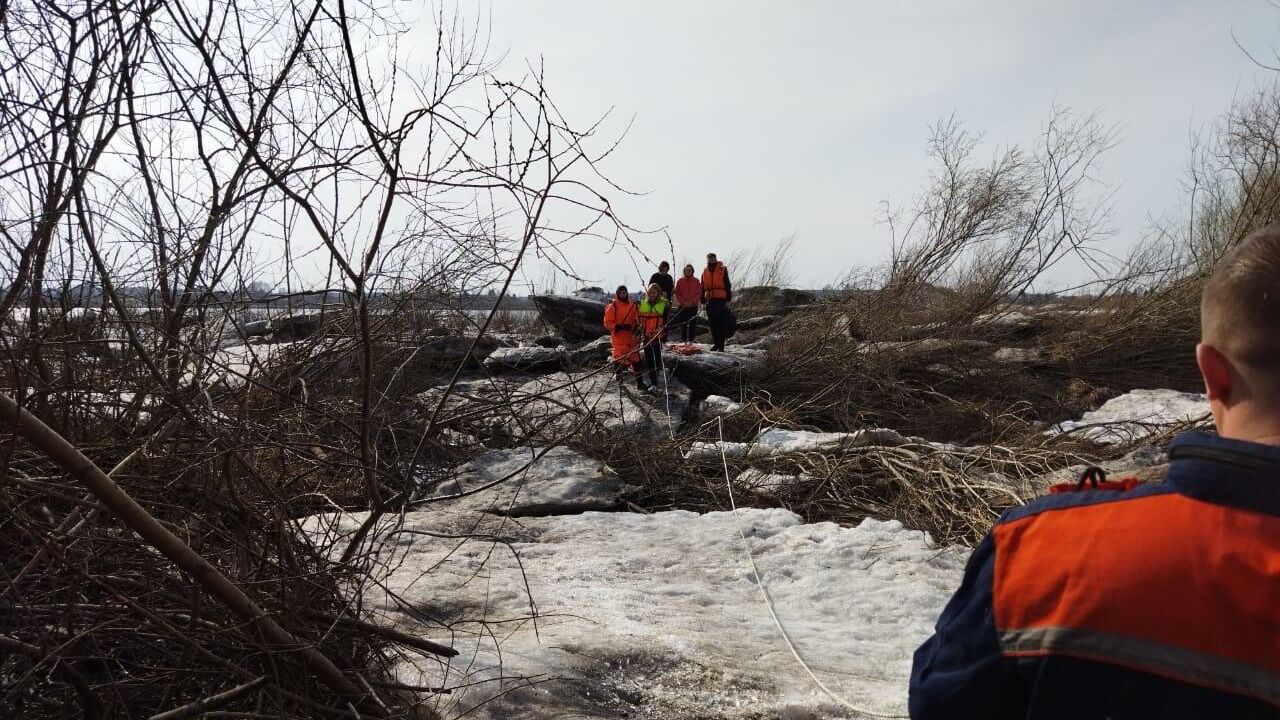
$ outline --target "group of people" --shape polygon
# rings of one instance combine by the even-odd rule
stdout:
[[[972,553],[961,585],[938,619],[935,632],[915,653],[909,691],[909,716],[918,720],[1012,719],[1280,718],[1280,324],[1280,228],[1280,223],[1254,233],[1224,257],[1205,284],[1201,304],[1201,340],[1195,352],[1216,434],[1190,432],[1173,439],[1163,483],[1108,482],[1095,467],[1079,482],[1054,487],[1052,494],[1006,512]],[[637,304],[622,286],[604,314],[620,367],[636,367],[642,347],[652,383],[661,369],[661,343],[671,302],[678,306],[673,321],[684,339],[699,308],[706,305],[714,334],[716,308],[725,308],[731,296],[727,270],[712,255],[699,280],[687,266],[679,283],[672,283],[665,262]]]
[[[708,253],[706,266],[698,277],[692,264],[686,264],[678,281],[671,276],[669,263],[662,261],[650,279],[643,296],[637,301],[632,299],[626,285],[619,286],[605,310],[603,323],[611,338],[612,356],[619,372],[629,371],[637,376],[637,384],[644,388],[646,374],[650,387],[656,387],[662,370],[662,345],[673,330],[681,342],[692,343],[696,334],[696,319],[704,307],[712,339],[712,350],[723,352],[731,330],[732,316],[729,304],[732,299],[732,287],[728,270],[714,253]]]

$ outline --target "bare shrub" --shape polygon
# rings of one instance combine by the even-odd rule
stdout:
[[[738,250],[731,253],[725,261],[732,274],[734,288],[763,287],[785,288],[794,284],[795,278],[791,257],[797,240],[796,235],[783,238],[772,245],[759,245],[747,250]]]
[[[914,296],[931,288],[946,288],[960,319],[968,322],[1026,291],[1036,279],[1070,255],[1084,252],[1104,234],[1105,207],[1092,184],[1092,173],[1113,141],[1113,133],[1092,117],[1082,117],[1057,109],[1047,123],[1038,144],[1028,150],[1015,145],[1001,150],[985,165],[974,157],[979,139],[951,119],[936,126],[929,143],[929,155],[938,165],[910,215],[904,220],[891,214],[886,219],[893,234],[893,254],[884,288],[886,306],[898,293]]]
[[[377,579],[375,553],[363,531],[336,546],[303,532],[297,518],[317,511],[364,509],[374,519],[407,506],[426,467],[456,459],[441,432],[457,421],[447,409],[459,379],[502,318],[498,309],[452,327],[464,298],[495,287],[499,304],[528,256],[554,254],[561,242],[587,231],[628,237],[595,185],[612,187],[596,169],[616,138],[594,151],[599,124],[580,129],[558,114],[537,67],[509,77],[484,56],[485,42],[461,17],[435,15],[435,48],[407,42],[407,25],[377,4],[340,2],[66,3],[26,0],[6,4],[0,48],[0,165],[9,187],[0,203],[4,396],[13,402],[0,418],[6,489],[1,495],[0,714],[60,718],[64,705],[78,705],[85,717],[223,711],[275,717],[431,716],[438,690],[398,686],[391,666],[412,656],[425,663],[448,657],[451,649],[391,631],[350,600]],[[157,537],[143,536],[118,510],[131,502]],[[428,385],[442,387],[426,411],[412,399]],[[110,480],[86,494],[85,482],[107,472]],[[268,335],[248,334],[250,324],[270,320]]]

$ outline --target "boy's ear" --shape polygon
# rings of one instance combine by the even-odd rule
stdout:
[[[1207,343],[1200,343],[1196,349],[1196,355],[1197,363],[1204,381],[1208,399],[1225,402],[1229,401],[1232,388],[1232,375],[1231,364],[1227,357],[1217,348]]]

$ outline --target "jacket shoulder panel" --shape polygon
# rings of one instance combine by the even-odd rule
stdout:
[[[1041,499],[1022,512],[1007,514],[991,532],[995,542],[993,613],[1005,654],[1018,657],[1063,655],[1111,663],[1280,703],[1280,612],[1280,582],[1280,518],[1209,503],[1173,491],[1167,484],[1123,493],[1085,492]]]
[[[1005,511],[997,521],[997,525],[1050,511],[1063,510],[1097,504],[1128,501],[1152,495],[1176,493],[1175,488],[1163,483],[1153,483],[1139,486],[1133,490],[1121,492],[1113,491],[1093,490],[1047,495],[1040,497],[1025,504]]]

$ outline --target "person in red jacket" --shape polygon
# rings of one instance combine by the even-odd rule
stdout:
[[[1103,719],[1280,718],[1280,278],[1280,224],[1253,233],[1222,259],[1202,290],[1201,341],[1195,352],[1217,434],[1189,433],[1176,437],[1169,447],[1170,465],[1162,482],[1127,490],[1087,489],[1050,495],[1005,513],[973,553],[961,585],[937,621],[935,634],[916,651],[909,689],[909,714],[919,720],[1087,718]]]
[[[695,275],[695,267],[691,264],[686,264],[683,269],[682,277],[676,281],[674,295],[677,312],[671,324],[680,331],[680,340],[684,342],[691,342],[695,339],[696,318],[700,308],[702,296],[702,284]]]
[[[637,383],[643,387],[638,368],[640,360],[639,352],[640,322],[638,305],[630,299],[628,288],[624,285],[617,288],[614,299],[609,303],[604,312],[603,325],[610,334],[611,340],[612,358],[616,364],[615,371],[620,374],[624,370],[629,370],[637,379]]]

